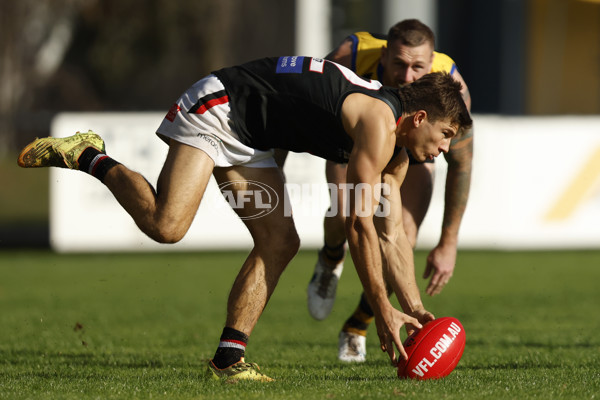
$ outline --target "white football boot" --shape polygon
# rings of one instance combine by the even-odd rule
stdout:
[[[361,363],[366,361],[366,337],[355,333],[341,331],[339,335],[338,354],[338,358],[340,361],[347,362]]]
[[[338,262],[333,269],[323,260],[324,255],[322,249],[319,253],[313,276],[307,288],[307,295],[309,313],[315,320],[323,320],[331,313],[335,300],[338,282],[342,273],[344,264],[344,259]]]

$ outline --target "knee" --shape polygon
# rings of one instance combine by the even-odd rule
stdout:
[[[297,232],[294,227],[293,229],[289,229],[281,235],[277,235],[277,238],[275,238],[275,244],[282,257],[290,260],[296,255],[300,248],[301,241]]]
[[[278,259],[283,261],[287,264],[297,253],[300,247],[300,239],[295,228],[292,226],[286,229],[278,229],[259,236],[254,238],[256,247],[262,249]]]
[[[183,239],[187,231],[182,228],[176,224],[167,224],[163,223],[156,226],[154,230],[149,235],[152,239],[159,243],[166,244],[173,244],[178,242]]]

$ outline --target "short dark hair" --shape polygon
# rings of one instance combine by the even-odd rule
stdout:
[[[388,30],[388,42],[392,42],[399,41],[401,44],[413,47],[419,46],[425,43],[430,43],[433,49],[435,46],[435,36],[432,30],[426,25],[416,19],[408,19],[397,23]]]
[[[424,75],[419,79],[411,83],[403,85],[398,89],[404,110],[403,111],[410,114],[424,109],[427,113],[429,121],[433,123],[440,120],[449,119],[451,124],[463,130],[471,127],[473,122],[460,92],[461,88],[461,83],[452,78],[448,73],[437,72]]]

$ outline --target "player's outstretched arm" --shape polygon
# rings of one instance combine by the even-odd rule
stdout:
[[[418,319],[420,323],[424,324],[434,319],[434,315],[424,309],[415,276],[414,260],[412,247],[403,228],[402,209],[400,189],[408,167],[408,157],[404,151],[385,168],[382,178],[383,186],[381,205],[375,220],[380,242],[383,260],[384,279],[390,288],[394,291],[403,310],[407,314]],[[415,327],[409,324],[405,328],[409,335],[414,331]]]
[[[455,266],[460,225],[465,211],[470,190],[473,150],[473,141],[472,130],[465,132],[453,140],[451,151],[445,156],[448,164],[445,192],[445,205],[440,239],[437,245],[428,255],[426,269],[423,277],[426,279],[432,276],[425,293],[432,296],[440,293],[453,274]]]
[[[428,255],[425,271],[423,275],[424,279],[431,278],[425,292],[432,296],[440,293],[452,276],[455,268],[457,251],[459,229],[467,204],[470,188],[473,152],[473,128],[466,130],[461,130],[460,134],[452,140],[450,150],[445,156],[448,166],[445,190],[445,206],[440,239],[438,243]],[[468,109],[470,110],[471,100],[468,88],[461,75],[456,70],[453,74],[453,78],[460,82],[462,86],[461,93]]]
[[[351,94],[345,101],[342,109],[344,128],[354,140],[354,146],[349,160],[347,172],[347,182],[352,188],[349,198],[350,212],[346,220],[346,232],[350,249],[356,269],[376,318],[376,324],[382,350],[387,352],[393,363],[397,362],[395,347],[402,357],[407,358],[400,338],[400,330],[404,324],[409,323],[420,329],[421,326],[417,320],[393,308],[389,301],[383,275],[382,260],[378,237],[373,218],[378,201],[377,191],[381,186],[382,173],[393,153],[395,142],[395,121],[390,109],[385,103],[360,94]]]

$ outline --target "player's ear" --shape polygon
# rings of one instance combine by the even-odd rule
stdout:
[[[427,117],[427,112],[424,110],[420,110],[416,112],[413,118],[413,120],[415,127],[419,127],[422,123],[426,121]]]
[[[385,45],[381,47],[380,61],[383,65],[385,60],[386,59],[388,50],[386,46]]]

